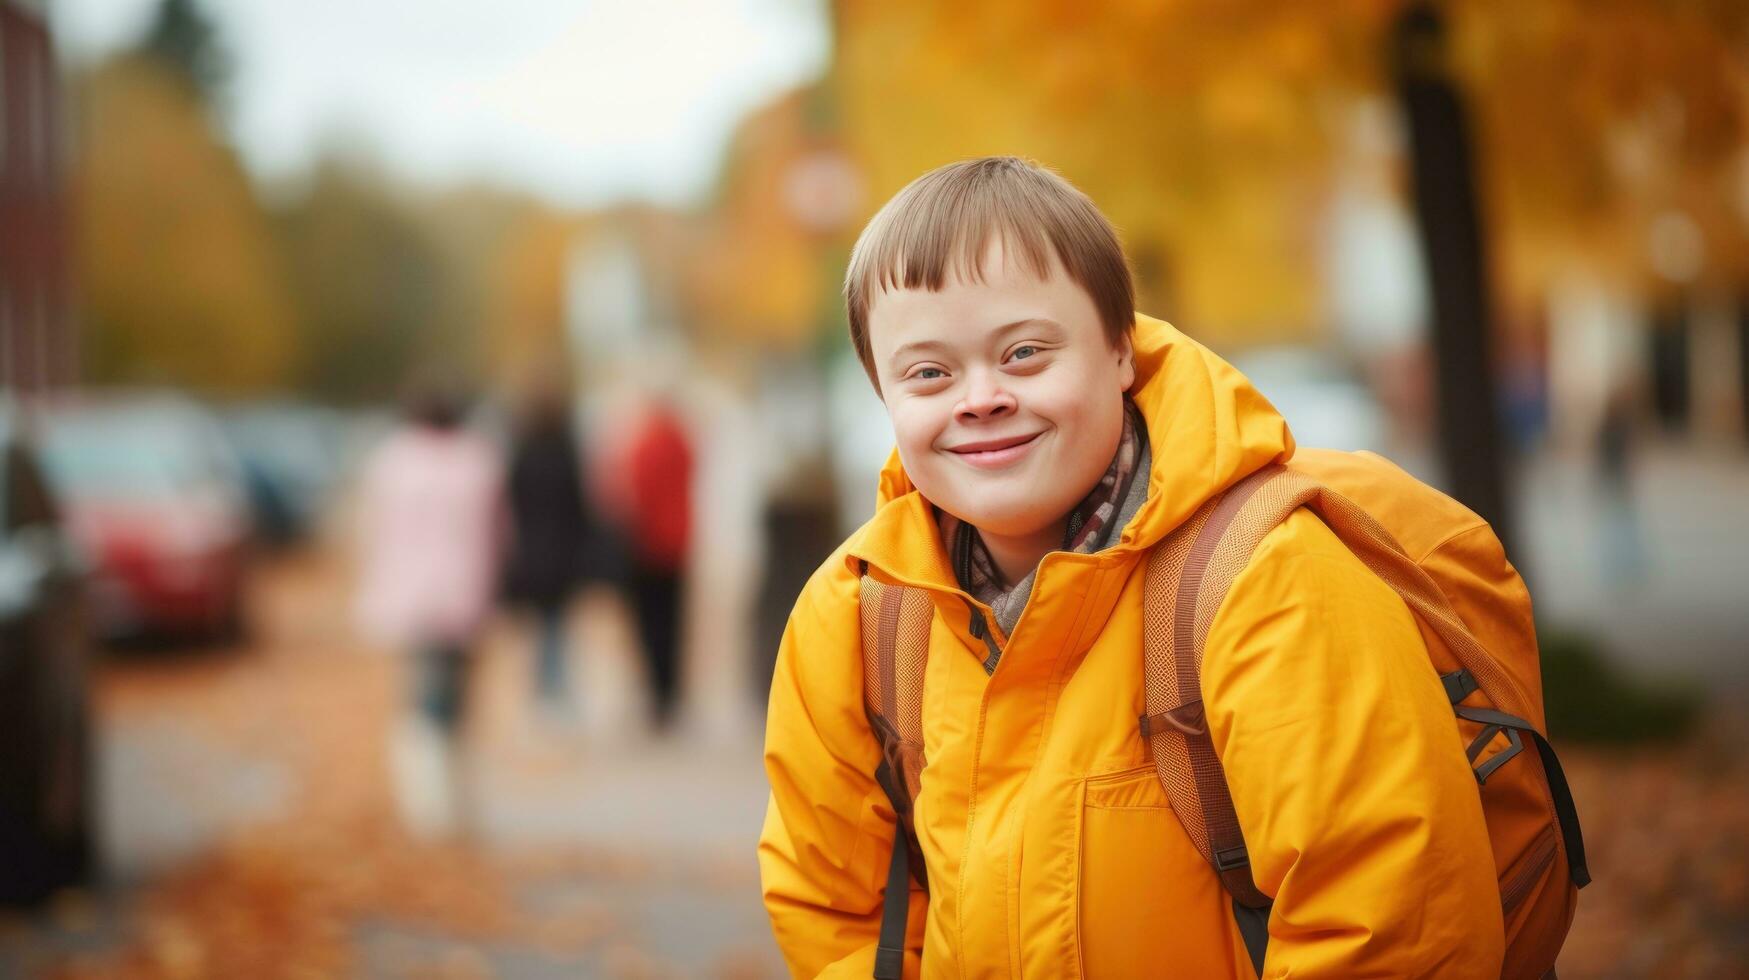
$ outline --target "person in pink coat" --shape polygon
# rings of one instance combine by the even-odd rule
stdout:
[[[408,400],[404,421],[367,459],[362,481],[359,520],[360,543],[357,611],[362,628],[373,640],[411,653],[411,708],[391,743],[391,771],[405,816],[414,831],[432,833],[454,829],[463,821],[461,783],[463,721],[477,637],[493,605],[504,533],[503,466],[495,446],[463,425],[464,402],[454,390],[426,384]]]

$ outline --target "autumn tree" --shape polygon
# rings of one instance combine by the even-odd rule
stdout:
[[[995,6],[895,0],[837,0],[835,75],[846,138],[868,175],[871,208],[919,173],[956,158],[1012,152],[1044,160],[1089,192],[1114,220],[1136,265],[1144,307],[1234,340],[1280,336],[1321,316],[1316,219],[1328,193],[1343,106],[1388,92],[1384,36],[1400,3],[1384,0],[1084,4],[1053,0]],[[1574,257],[1607,263],[1608,271],[1644,276],[1646,227],[1661,208],[1680,207],[1705,229],[1710,273],[1733,283],[1749,278],[1749,242],[1739,198],[1749,99],[1749,6],[1729,0],[1558,0],[1532,5],[1452,0],[1453,65],[1464,96],[1475,102],[1484,206],[1489,210],[1509,293],[1535,294]]]
[[[139,52],[174,70],[195,89],[201,101],[209,106],[222,103],[232,68],[230,56],[222,47],[216,28],[193,0],[161,0],[153,20],[138,47]]]
[[[928,168],[959,158],[1009,152],[1040,159],[1089,192],[1118,226],[1135,266],[1144,308],[1233,336],[1274,337],[1313,318],[1318,300],[1311,219],[1328,171],[1330,92],[1356,89],[1375,71],[1366,39],[1384,4],[1367,0],[1326,3],[1171,4],[1042,2],[1001,7],[845,0],[838,4],[838,77],[848,141],[867,169],[873,205]]]
[[[80,83],[78,152],[71,184],[76,226],[76,279],[82,296],[88,376],[96,382],[172,383],[215,394],[240,394],[280,388],[294,380],[297,347],[292,316],[269,224],[233,151],[213,132],[205,109],[178,68],[145,55],[125,55],[100,66]]]
[[[1475,103],[1483,148],[1481,173],[1508,252],[1502,265],[1509,294],[1535,294],[1574,261],[1642,291],[1656,288],[1648,242],[1650,226],[1663,211],[1679,210],[1700,227],[1709,261],[1702,276],[1724,289],[1749,281],[1749,210],[1740,204],[1749,131],[1749,6],[1732,0],[1550,0],[1540,4],[1506,6],[1466,0],[1453,5],[1454,61]]]
[[[317,167],[303,194],[279,210],[277,229],[296,303],[297,320],[305,345],[296,376],[303,390],[339,402],[373,401],[391,397],[412,371],[426,365],[463,375],[476,375],[478,350],[473,332],[468,282],[423,227],[413,206],[400,200],[387,182],[360,166],[330,160]]]
[[[840,228],[810,227],[796,193],[805,169],[837,149],[830,129],[813,121],[826,94],[817,86],[787,92],[744,119],[731,141],[710,211],[704,220],[704,241],[689,282],[705,318],[706,339],[720,342],[753,343],[781,349],[806,348],[815,340],[822,323],[838,323],[836,288],[843,266],[841,253],[848,250],[849,214]],[[859,187],[845,189],[850,194],[861,204]]]

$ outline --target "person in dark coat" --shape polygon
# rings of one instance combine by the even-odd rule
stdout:
[[[507,493],[512,533],[504,580],[506,598],[513,604],[533,610],[537,628],[536,691],[545,710],[560,717],[571,714],[565,629],[567,606],[589,573],[598,531],[585,490],[584,465],[566,394],[559,385],[539,385],[528,397],[518,420],[509,469]]]

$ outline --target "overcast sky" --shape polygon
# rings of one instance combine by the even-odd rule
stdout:
[[[823,70],[829,48],[821,0],[204,0],[236,65],[230,88],[230,118],[238,146],[252,170],[269,180],[295,175],[324,147],[341,142],[361,145],[396,173],[434,185],[478,176],[530,191],[562,205],[589,206],[629,198],[684,204],[708,188],[731,130],[747,111]],[[66,63],[83,65],[137,39],[158,0],[52,0],[49,13]]]

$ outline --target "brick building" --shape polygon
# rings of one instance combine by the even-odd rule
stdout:
[[[70,303],[68,224],[62,98],[43,3],[30,0],[0,0],[0,388],[23,395],[71,383],[77,376],[79,358]]]

